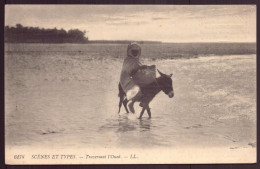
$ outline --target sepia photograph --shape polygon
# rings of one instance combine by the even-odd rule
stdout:
[[[5,86],[5,164],[160,164],[197,164],[240,163],[256,163],[257,142],[256,93],[256,60],[256,5],[60,5],[10,5],[5,5],[4,47]]]

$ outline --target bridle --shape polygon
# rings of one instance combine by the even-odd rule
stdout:
[[[159,84],[157,80],[158,79],[153,77],[156,84],[156,87],[161,90],[166,94],[168,95],[168,93],[165,93]],[[161,75],[161,77],[162,77],[162,76]]]

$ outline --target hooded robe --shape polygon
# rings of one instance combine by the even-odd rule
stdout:
[[[156,74],[156,69],[154,65],[152,66],[145,66],[140,63],[139,58],[141,54],[141,48],[138,44],[134,43],[132,43],[128,45],[127,52],[127,56],[124,60],[120,77],[120,83],[125,93],[126,93],[136,85],[142,87],[153,82],[155,80]],[[137,56],[133,56],[132,54],[132,50],[137,50],[139,51]]]

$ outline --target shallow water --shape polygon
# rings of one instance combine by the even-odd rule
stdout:
[[[247,148],[256,146],[256,55],[240,55],[200,57],[192,59],[162,60],[141,60],[146,64],[154,64],[164,73],[173,73],[173,81],[175,97],[171,99],[163,93],[159,93],[151,103],[152,120],[145,113],[142,120],[137,119],[141,110],[136,103],[136,114],[126,114],[123,107],[118,115],[118,82],[123,58],[100,56],[98,45],[91,49],[87,55],[75,51],[76,46],[62,49],[59,45],[45,46],[31,46],[26,45],[14,48],[11,43],[6,48],[5,57],[5,63],[6,133],[6,145],[19,147],[26,146],[38,146],[67,148],[100,147],[134,147],[139,148],[162,147],[208,147]],[[112,47],[121,55],[125,51]],[[104,45],[101,51],[106,51]]]

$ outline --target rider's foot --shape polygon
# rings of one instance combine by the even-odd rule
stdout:
[[[129,110],[133,113],[135,113],[134,107],[132,106],[134,106],[134,102],[133,101],[128,104]]]

